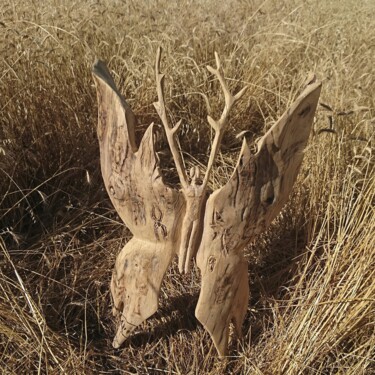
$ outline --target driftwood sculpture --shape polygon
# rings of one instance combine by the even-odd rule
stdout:
[[[223,135],[227,127],[229,111],[245,92],[246,87],[233,96],[227,86],[219,59],[216,53],[216,69],[208,67],[209,71],[217,77],[224,93],[225,105],[220,118],[216,121],[208,115],[208,122],[215,133],[207,168],[203,177],[198,167],[193,167],[187,176],[178,144],[177,134],[181,121],[173,126],[169,123],[164,102],[164,75],[160,73],[161,50],[159,48],[155,65],[158,101],[154,104],[163,125],[181,183],[181,190],[173,189],[164,183],[154,145],[154,124],[149,126],[138,147],[135,142],[134,130],[136,122],[135,117],[128,104],[118,91],[110,74],[102,61],[95,62],[93,74],[96,85],[99,109],[98,126],[102,174],[107,191],[115,208],[134,236],[118,255],[112,277],[111,288],[114,315],[120,319],[113,345],[117,349],[138,326],[158,309],[158,298],[163,277],[174,256],[178,255],[179,272],[188,272],[191,259],[195,256],[202,278],[202,286],[196,310],[196,316],[210,334],[220,355],[226,355],[230,323],[233,322],[236,331],[239,336],[247,308],[249,295],[247,264],[243,256],[243,249],[253,237],[267,228],[286,202],[296,179],[310,131],[322,84],[312,77],[299,97],[258,143],[257,154],[252,154],[244,137],[237,165],[231,178],[223,187],[209,194],[207,188],[211,170],[220,147]]]

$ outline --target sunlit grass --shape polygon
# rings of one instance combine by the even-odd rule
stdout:
[[[145,373],[354,374],[369,374],[374,371],[375,269],[374,77],[375,5],[372,1],[229,1],[225,2],[185,0],[176,3],[165,1],[130,1],[74,2],[70,0],[36,2],[3,0],[0,5],[0,294],[0,363],[4,373]],[[205,67],[214,64],[214,50],[219,53],[232,92],[248,84],[248,91],[232,113],[230,127],[210,185],[213,189],[226,181],[237,159],[240,142],[235,136],[245,129],[254,141],[270,127],[297,96],[310,70],[323,81],[322,95],[301,171],[290,201],[270,229],[247,247],[251,296],[242,339],[230,342],[230,357],[220,361],[210,339],[193,315],[201,282],[197,269],[185,277],[178,274],[175,262],[168,271],[161,292],[160,309],[120,351],[110,348],[115,326],[111,316],[109,282],[115,258],[130,235],[117,216],[108,199],[100,176],[98,143],[96,137],[97,105],[90,68],[96,57],[104,59],[138,118],[137,139],[152,121],[159,121],[152,104],[156,99],[154,68],[157,46],[164,47],[163,71],[166,75],[166,99],[171,121],[184,120],[180,140],[187,165],[206,164],[212,135],[206,120],[208,112],[216,118],[223,106],[219,84]],[[160,155],[166,176],[173,182],[175,175],[166,145],[161,145]]]

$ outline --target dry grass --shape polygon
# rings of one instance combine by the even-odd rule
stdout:
[[[47,0],[42,3],[22,0],[3,0],[0,5],[0,244],[0,362],[3,373],[89,374],[93,373],[268,374],[374,374],[375,318],[375,175],[374,171],[375,81],[375,7],[373,1],[237,1],[217,2],[212,0],[154,1],[119,1],[83,2]],[[213,63],[214,51],[219,51],[233,90],[247,84],[251,87],[233,114],[221,156],[222,166],[217,168],[211,186],[216,187],[227,179],[239,149],[235,134],[247,128],[255,140],[268,129],[296,95],[308,71],[314,70],[323,81],[321,101],[302,170],[290,203],[269,230],[248,247],[251,299],[242,340],[231,342],[231,356],[219,361],[208,335],[193,317],[199,290],[199,274],[195,269],[190,276],[178,275],[175,263],[169,270],[162,289],[160,309],[121,350],[113,350],[110,345],[115,326],[110,315],[109,279],[116,255],[129,237],[109,202],[100,177],[98,144],[95,136],[96,101],[90,69],[96,55],[107,61],[120,88],[139,117],[138,136],[157,117],[152,105],[156,98],[153,65],[157,46],[164,46],[163,69],[167,76],[170,117],[184,120],[184,133],[181,140],[188,163],[205,163],[212,135],[205,122],[207,110],[202,93],[209,97],[213,115],[222,107],[218,84],[204,67]]]

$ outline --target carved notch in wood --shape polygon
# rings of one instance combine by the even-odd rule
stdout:
[[[182,121],[173,126],[169,124],[164,99],[164,75],[160,73],[161,50],[159,47],[155,64],[158,100],[154,105],[163,124],[181,184],[181,190],[170,188],[164,183],[154,145],[153,123],[149,126],[138,147],[135,142],[134,129],[136,125],[135,117],[129,106],[118,91],[106,66],[100,61],[95,63],[93,73],[97,91],[98,107],[98,136],[100,147],[102,174],[107,191],[115,208],[134,236],[124,247],[117,258],[111,281],[111,292],[113,299],[113,313],[120,321],[112,346],[119,347],[137,326],[153,314],[158,308],[158,298],[163,277],[174,255],[179,255],[179,272],[188,272],[191,259],[195,256],[202,275],[202,285],[195,315],[209,332],[220,355],[226,355],[229,325],[232,321],[239,336],[247,308],[249,290],[247,275],[247,264],[243,257],[243,250],[254,235],[263,231],[280,211],[289,196],[303,158],[303,151],[308,139],[322,84],[311,78],[305,90],[281,118],[264,136],[258,143],[258,152],[253,156],[244,138],[237,166],[230,180],[221,188],[207,196],[207,186],[212,168],[228,123],[228,115],[233,106],[244,94],[246,87],[233,96],[228,89],[218,55],[215,53],[216,69],[207,67],[218,79],[224,94],[225,105],[220,118],[216,121],[208,115],[208,123],[214,129],[215,135],[205,175],[201,178],[201,172],[198,167],[192,167],[188,177],[177,142],[177,133]]]

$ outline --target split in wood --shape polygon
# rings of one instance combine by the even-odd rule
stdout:
[[[135,117],[128,104],[118,91],[106,65],[99,61],[95,63],[93,73],[97,91],[98,105],[98,134],[103,180],[113,205],[134,236],[125,246],[118,255],[112,277],[111,288],[114,315],[118,317],[119,323],[113,345],[118,348],[134,330],[139,325],[156,312],[162,280],[174,256],[178,255],[180,272],[188,272],[191,260],[195,255],[202,277],[202,285],[195,315],[209,332],[220,355],[226,355],[230,323],[233,322],[238,336],[247,310],[249,293],[247,264],[243,256],[243,250],[255,235],[265,230],[280,211],[287,200],[297,176],[303,157],[303,152],[309,136],[321,88],[315,77],[309,77],[304,91],[284,114],[259,141],[256,154],[252,155],[245,137],[235,170],[229,181],[221,188],[208,195],[207,184],[227,126],[229,112],[245,92],[246,87],[233,96],[228,89],[218,55],[215,52],[216,68],[206,67],[219,80],[224,96],[225,104],[220,118],[216,121],[208,115],[208,122],[215,134],[205,175],[201,178],[201,170],[197,167],[191,168],[188,177],[178,145],[177,133],[181,125],[181,119],[174,127],[169,124],[164,97],[164,75],[160,73],[161,48],[158,48],[155,68],[158,100],[154,105],[163,125],[181,185],[181,190],[170,188],[164,182],[155,150],[154,128],[152,123],[145,133],[138,147],[135,142]]]

